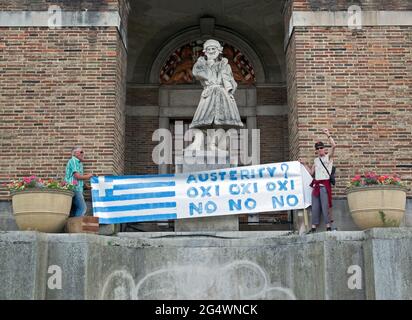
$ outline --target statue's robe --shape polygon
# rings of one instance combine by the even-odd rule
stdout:
[[[195,64],[192,71],[193,75],[201,82],[203,89],[200,101],[192,121],[189,128],[201,128],[215,125],[229,127],[243,127],[235,99],[231,97],[237,89],[237,84],[233,78],[232,71],[227,59],[224,58],[210,66],[201,57]],[[230,97],[229,91],[232,95]]]

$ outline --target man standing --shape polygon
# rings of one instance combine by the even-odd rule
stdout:
[[[323,131],[328,138],[331,145],[331,151],[328,153],[323,142],[318,141],[315,145],[315,149],[318,157],[314,159],[314,163],[310,169],[301,159],[300,161],[314,178],[311,185],[313,187],[312,196],[312,224],[311,233],[316,232],[316,228],[320,223],[320,216],[322,215],[325,223],[327,231],[331,231],[331,216],[329,213],[332,207],[332,192],[330,180],[330,174],[332,173],[333,159],[336,145],[328,129],[323,129]]]
[[[66,166],[65,181],[69,183],[75,184],[74,196],[72,200],[72,205],[70,215],[70,217],[75,217],[84,216],[86,212],[87,208],[83,193],[84,187],[84,180],[89,180],[94,174],[84,174],[83,164],[84,160],[84,150],[80,147],[74,147],[72,150],[72,158],[68,161]]]

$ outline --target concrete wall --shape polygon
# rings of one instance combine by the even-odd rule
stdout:
[[[1,232],[0,238],[0,299],[412,299],[412,284],[410,280],[412,252],[412,230],[407,228],[389,228],[354,232],[342,232],[320,233],[301,237],[284,232],[229,232],[196,234],[184,233],[120,233],[118,237],[109,237],[81,234],[45,234],[33,232]],[[60,280],[61,274],[61,288],[53,288]],[[55,272],[56,268],[60,268],[61,273]],[[356,274],[350,268],[355,268]],[[358,277],[354,283],[353,277]]]

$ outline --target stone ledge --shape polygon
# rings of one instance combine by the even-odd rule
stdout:
[[[111,11],[62,11],[58,12],[40,11],[0,11],[0,27],[49,27],[57,29],[63,27],[104,27],[113,26],[119,29],[121,20],[118,11],[113,10]]]
[[[350,21],[348,14],[348,11],[294,11],[291,16],[288,22],[288,32],[285,36],[284,43],[284,49],[286,49],[295,27],[342,27],[348,29],[348,21]],[[358,28],[361,29],[367,26],[412,26],[412,11],[373,11],[361,10],[361,22]]]
[[[285,232],[210,232],[120,233],[114,237],[89,234],[48,234],[36,232],[0,232],[0,256],[5,258],[0,260],[0,288],[0,299],[116,299],[121,292],[123,299],[165,299],[173,297],[177,299],[249,299],[257,293],[248,289],[250,285],[259,287],[263,280],[266,286],[259,294],[259,299],[285,299],[276,288],[283,288],[291,294],[285,298],[311,299],[412,299],[412,283],[408,280],[412,271],[412,267],[409,262],[412,257],[412,228],[390,228],[351,232],[323,232],[302,236]],[[47,287],[48,271],[49,266],[56,266],[62,269],[62,290],[54,290]],[[362,272],[362,287],[356,291],[348,288],[348,271],[351,266],[357,266]],[[224,290],[220,287],[219,283],[224,283]]]
[[[321,232],[305,235],[301,235],[288,231],[252,231],[190,232],[132,232],[118,233],[114,236],[110,236],[91,234],[73,234],[59,233],[57,234],[32,231],[0,231],[0,241],[33,241],[38,236],[53,242],[74,242],[79,243],[83,242],[100,243],[114,243],[118,246],[124,245],[129,246],[134,243],[139,244],[143,241],[147,244],[152,244],[157,247],[159,242],[166,243],[171,246],[181,245],[190,247],[192,244],[197,248],[201,242],[206,247],[224,244],[231,246],[240,246],[249,242],[251,246],[257,245],[282,244],[295,243],[293,244],[332,241],[362,241],[370,239],[412,239],[412,228],[408,227],[400,228],[376,228],[363,231],[343,231]]]
[[[18,231],[18,227],[15,221],[15,218],[11,215],[6,215],[4,216],[0,215],[0,231]]]

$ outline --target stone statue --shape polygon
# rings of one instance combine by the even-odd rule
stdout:
[[[207,129],[217,129],[216,133],[209,142],[208,147],[209,150],[218,150],[226,135],[223,130],[243,127],[234,96],[234,94],[237,88],[237,84],[233,77],[232,71],[227,58],[222,58],[221,56],[223,49],[220,43],[216,40],[210,39],[205,42],[203,46],[203,51],[206,56],[199,57],[192,70],[193,75],[201,82],[203,89],[199,103],[192,122],[189,127],[204,130],[196,132],[194,142],[186,149],[187,151],[203,149],[204,137]],[[224,151],[228,147],[225,142]]]
[[[207,57],[199,57],[192,70],[193,75],[201,82],[203,89],[200,101],[191,124],[190,128],[218,127],[229,128],[243,127],[237,106],[234,98],[234,94],[237,88],[237,84],[234,79],[230,65],[227,58],[220,58],[223,50],[221,45],[218,41],[211,39],[205,42],[203,46],[203,51]]]

